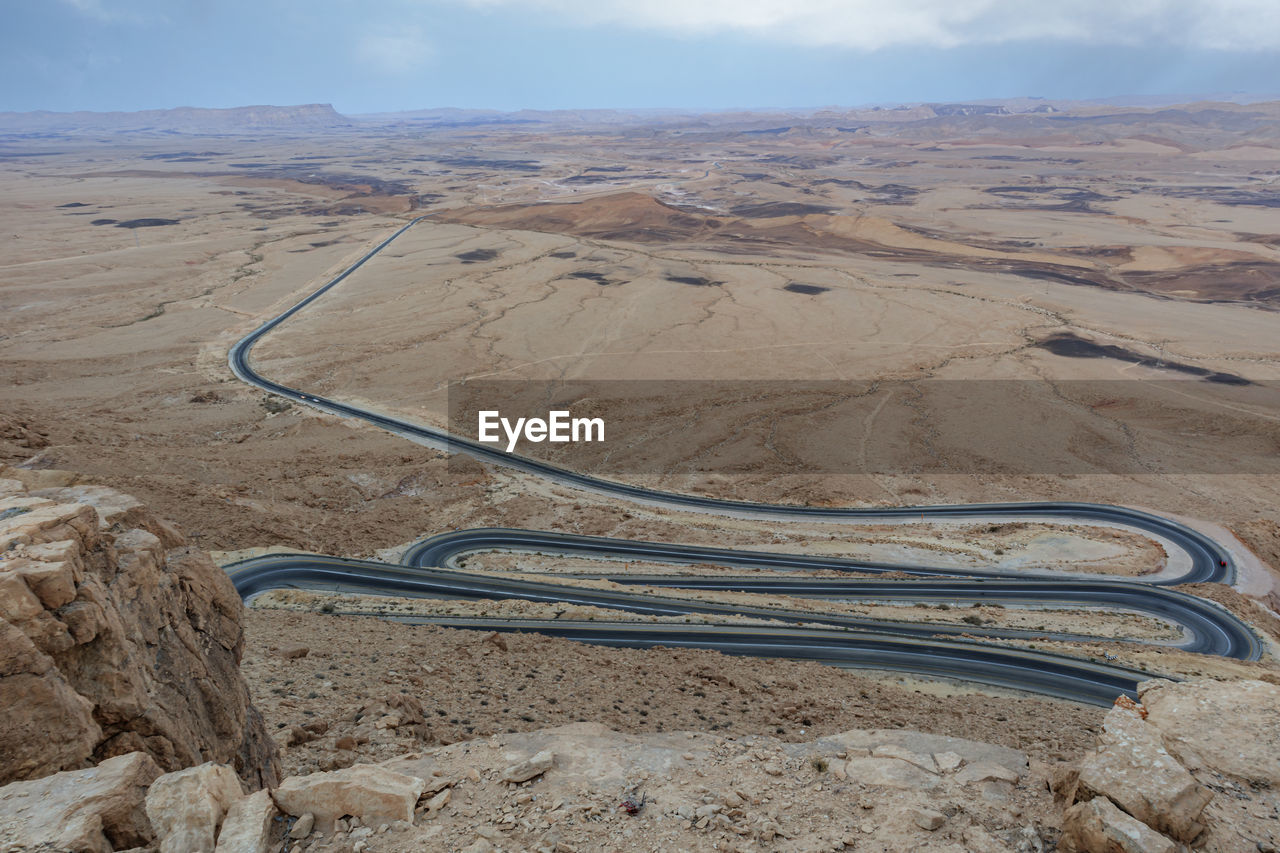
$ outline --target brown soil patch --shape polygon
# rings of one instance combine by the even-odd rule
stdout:
[[[1280,619],[1269,612],[1252,599],[1240,593],[1231,587],[1223,584],[1205,583],[1176,585],[1174,589],[1216,602],[1253,627],[1275,640],[1280,641]]]
[[[625,192],[573,203],[518,205],[464,209],[439,217],[444,221],[495,228],[504,228],[572,234],[585,237],[646,243],[696,239],[709,236],[721,227],[726,220],[688,212],[664,203],[642,193]]]
[[[464,208],[442,214],[440,221],[494,228],[527,230],[646,244],[699,241],[730,252],[753,246],[763,249],[771,246],[793,255],[796,250],[818,249],[904,262],[924,263],[959,269],[996,270],[1041,280],[1200,301],[1239,301],[1254,304],[1280,303],[1280,263],[1242,252],[1188,247],[1160,250],[1145,249],[1146,263],[1134,264],[1128,247],[1104,247],[1099,254],[1078,248],[1053,253],[998,245],[989,241],[953,238],[868,215],[801,214],[792,208],[776,206],[765,211],[782,214],[764,217],[754,210],[743,216],[711,216],[678,208],[639,192],[625,192],[578,201]]]
[[[246,649],[242,668],[255,703],[275,733],[321,720],[329,727],[322,738],[284,750],[282,761],[286,775],[317,769],[341,737],[359,732],[366,738],[345,760],[382,760],[412,750],[415,744],[449,743],[495,733],[532,730],[588,720],[625,732],[708,730],[731,734],[766,734],[794,742],[856,728],[913,729],[1012,746],[1046,760],[1069,758],[1090,747],[1103,710],[1047,699],[1005,698],[969,693],[946,697],[879,682],[851,672],[814,663],[736,658],[705,650],[607,649],[539,635],[503,635],[505,650],[482,633],[393,623],[374,618],[258,611],[246,610]],[[371,719],[356,719],[362,708],[395,703],[421,708],[421,724],[376,730]],[[285,660],[276,648],[297,643],[310,648],[306,657]]]
[[[1261,517],[1235,525],[1231,531],[1266,563],[1273,573],[1280,575],[1280,522],[1270,518]]]

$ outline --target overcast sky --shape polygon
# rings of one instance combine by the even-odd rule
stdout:
[[[1267,96],[1280,90],[1280,0],[364,0],[0,0],[0,110],[127,110],[170,107],[331,102],[340,112],[353,113],[449,106],[509,109],[620,107],[716,108],[842,105],[975,99],[1032,95],[1059,98],[1238,93]]]

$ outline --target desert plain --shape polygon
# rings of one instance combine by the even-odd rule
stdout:
[[[323,111],[183,130],[14,121],[0,137],[0,361],[4,366],[0,459],[38,486],[42,471],[65,471],[140,497],[222,562],[277,550],[396,560],[411,541],[461,527],[510,527],[930,565],[1139,578],[1168,570],[1168,553],[1151,539],[1101,524],[770,521],[637,504],[454,455],[248,387],[228,370],[228,348],[416,219],[397,241],[263,340],[252,354],[258,372],[296,389],[466,435],[469,414],[497,393],[576,405],[612,424],[613,445],[522,448],[562,467],[657,488],[730,499],[834,507],[1059,500],[1127,505],[1174,517],[1220,540],[1235,559],[1237,582],[1192,588],[1255,626],[1265,650],[1259,662],[1225,661],[1126,639],[1170,639],[1176,632],[1156,618],[1089,610],[844,605],[872,618],[1082,632],[1094,642],[1039,641],[1045,647],[1177,676],[1275,679],[1280,597],[1280,104],[1193,104],[1164,110],[1013,101],[998,106],[644,116],[608,112],[347,117]],[[457,660],[437,744],[591,719],[631,733],[706,726],[798,742],[861,725],[979,737],[1055,760],[1078,754],[1103,715],[1095,708],[885,672],[849,673],[808,664],[733,660],[730,682],[801,683],[804,702],[755,708],[728,689],[722,713],[704,717],[705,693],[664,695],[661,715],[643,673],[698,680],[717,656],[705,652],[565,650],[567,641],[522,637],[500,656],[469,633],[377,623],[373,616],[501,613],[556,618],[527,603],[368,601],[276,592],[253,603],[244,669],[255,701],[278,732],[398,696],[404,665],[350,671],[349,635],[415,658]],[[495,552],[467,558],[467,570],[572,579],[599,563]],[[512,657],[559,660],[529,686],[542,697],[566,680],[592,697],[574,708],[507,699]],[[296,772],[334,767],[321,742],[282,735],[286,769]],[[342,751],[346,763],[395,753],[385,731]],[[306,661],[278,662],[285,632],[311,647]],[[342,672],[341,700],[303,691],[308,676],[330,684]]]

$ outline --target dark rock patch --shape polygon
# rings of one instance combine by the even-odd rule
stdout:
[[[490,249],[476,249],[454,255],[464,263],[474,263],[492,260],[498,257],[500,253],[499,251]]]
[[[616,283],[601,273],[589,271],[576,271],[568,274],[567,278],[582,279],[593,281],[597,284],[603,286],[608,286]]]
[[[106,218],[102,218],[98,219],[92,220],[90,224],[96,226],[112,225],[117,224],[117,220]]]
[[[790,216],[802,216],[812,214],[829,214],[835,209],[828,206],[795,202],[767,202],[759,204],[740,206],[732,209],[732,213],[738,216],[750,218],[768,218]]]
[[[791,292],[809,295],[816,295],[830,290],[830,288],[809,284],[792,282],[784,286],[784,290]]]
[[[137,219],[122,221],[116,223],[116,227],[128,228],[132,229],[136,228],[168,226],[178,224],[180,220],[175,219],[153,218],[141,218]]]
[[[147,155],[143,155],[142,159],[149,160],[163,160],[181,162],[188,162],[204,160],[213,157],[224,156],[227,152],[205,151],[198,152],[182,151],[184,152],[160,153]]]
[[[724,282],[715,281],[699,276],[672,276],[668,275],[667,280],[671,282],[703,287],[708,286],[720,286]]]
[[[530,160],[512,160],[463,157],[448,157],[446,158],[436,158],[436,161],[444,165],[459,168],[484,168],[497,170],[520,171],[538,171],[542,170],[542,165],[536,161]]]
[[[1217,384],[1240,385],[1252,385],[1250,381],[1235,374],[1213,371],[1202,367],[1145,356],[1127,348],[1117,345],[1100,344],[1070,333],[1059,333],[1034,345],[1059,356],[1071,358],[1109,358],[1145,366],[1196,376]]]

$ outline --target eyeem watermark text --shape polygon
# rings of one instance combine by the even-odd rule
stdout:
[[[517,418],[514,422],[501,416],[498,410],[480,410],[478,414],[478,441],[485,443],[501,443],[504,438],[498,434],[499,427],[505,436],[507,452],[512,452],[521,438],[534,443],[546,441],[556,443],[604,441],[604,422],[602,418],[573,418],[568,410],[551,410],[546,418]]]

